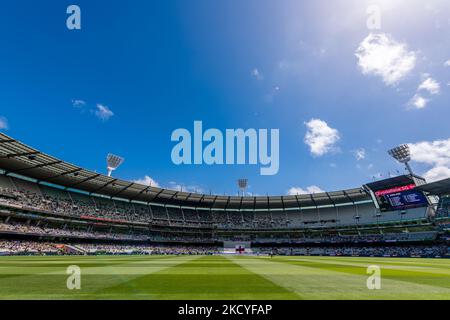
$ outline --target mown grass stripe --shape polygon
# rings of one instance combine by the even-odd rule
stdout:
[[[271,300],[276,299],[450,299],[450,289],[443,284],[449,283],[449,276],[443,266],[436,268],[428,264],[438,263],[445,265],[447,261],[431,259],[404,259],[320,257],[249,257],[235,256],[231,257],[215,256],[104,256],[74,257],[0,257],[0,299],[195,299],[234,299],[238,300],[253,299]],[[365,267],[370,264],[379,264],[382,268],[382,290],[369,291],[366,286],[367,275]],[[66,287],[66,281],[68,276],[65,272],[68,265],[80,265],[82,269],[82,291],[69,291]]]
[[[99,290],[127,282],[142,275],[161,270],[195,258],[194,256],[185,256],[181,257],[167,256],[167,258],[161,259],[161,257],[147,257],[147,261],[141,260],[135,261],[134,257],[130,257],[126,260],[120,259],[121,263],[114,265],[105,265],[93,267],[81,268],[82,276],[81,278],[82,286],[81,290],[68,290],[66,284],[67,279],[66,268],[70,265],[76,265],[79,261],[74,257],[67,259],[67,263],[64,268],[56,267],[52,267],[44,273],[29,273],[25,275],[19,275],[15,277],[11,277],[0,275],[0,299],[78,299],[82,297],[92,299],[101,299],[101,295],[97,294]],[[147,267],[134,265],[143,263],[142,262],[147,262]],[[130,290],[124,292],[123,296],[126,297]]]
[[[247,270],[223,257],[215,256],[213,257],[205,257],[180,264],[175,267],[166,269],[159,272],[143,276],[132,280],[127,286],[131,285],[139,289],[139,295],[134,298],[168,299],[185,299],[189,300],[198,299],[288,299],[295,299],[291,292],[268,281],[260,276],[253,273]],[[123,284],[102,292],[108,294],[115,292],[122,295],[125,288]],[[147,291],[147,296],[141,296]]]
[[[316,256],[312,257],[307,257],[326,261],[332,259],[340,261],[354,261],[364,263],[372,263],[377,262],[387,264],[402,266],[409,266],[407,265],[416,266],[422,266],[432,268],[450,268],[450,259],[442,259],[432,258],[428,259],[418,258],[395,258],[373,257],[351,257],[329,256]]]
[[[327,260],[311,258],[304,258],[296,257],[294,258],[277,258],[277,261],[298,265],[338,272],[349,273],[359,275],[365,275],[369,265],[378,265],[382,271],[382,277],[385,279],[390,279],[398,281],[402,281],[411,282],[422,285],[430,285],[445,288],[450,288],[450,274],[448,269],[438,273],[435,269],[427,268],[429,269],[416,270],[411,267],[397,268],[374,262],[369,264],[365,263],[359,264],[355,262],[351,263],[332,259]]]
[[[430,285],[425,285],[382,277],[382,290],[369,290],[366,285],[368,275],[362,272],[358,274],[342,270],[338,272],[328,267],[330,266],[323,264],[320,268],[316,262],[314,266],[306,263],[290,262],[288,258],[261,258],[237,257],[238,263],[243,266],[256,273],[262,275],[277,284],[292,290],[298,294],[304,299],[450,299],[450,290],[441,287]]]

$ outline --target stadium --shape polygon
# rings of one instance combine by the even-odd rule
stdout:
[[[429,183],[412,173],[371,182],[354,189],[304,195],[255,197],[207,195],[177,191],[142,185],[87,170],[41,152],[4,134],[0,134],[0,295],[2,299],[292,299],[450,299],[449,271],[450,258],[450,179]],[[83,277],[81,290],[69,291],[66,287],[66,268],[72,265],[80,266]],[[373,264],[381,267],[383,279],[382,290],[368,290],[366,286],[367,268]],[[398,147],[396,159],[407,158],[408,146]],[[116,157],[115,166],[111,163],[110,174],[120,162]]]
[[[441,309],[434,306],[419,306],[418,300],[450,300],[450,13],[450,0],[267,0],[75,1],[3,1],[0,23],[0,236],[0,303],[5,310],[39,316],[91,315],[88,304],[103,318],[129,316],[140,308],[149,317],[178,315],[180,319],[262,316],[271,319],[285,311],[285,319],[304,316],[309,305],[314,316],[358,316],[379,313],[382,318],[388,311],[378,300],[413,300],[411,306],[396,304],[396,311],[402,314]]]

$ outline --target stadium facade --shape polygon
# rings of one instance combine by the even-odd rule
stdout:
[[[145,252],[164,252],[169,246],[183,248],[182,252],[276,253],[281,254],[430,256],[449,257],[448,245],[449,237],[450,179],[428,184],[421,177],[410,174],[368,183],[358,188],[314,194],[285,196],[250,197],[207,195],[163,189],[122,180],[90,171],[43,153],[4,134],[0,134],[0,252],[7,254],[11,252],[58,254],[62,253],[85,254],[93,253],[113,247],[118,253]],[[44,244],[42,248],[32,246],[37,243]]]

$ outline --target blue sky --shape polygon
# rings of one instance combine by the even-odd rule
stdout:
[[[97,171],[105,171],[105,156],[109,151],[127,158],[115,175],[123,179],[138,180],[148,176],[161,186],[222,194],[237,194],[236,179],[247,176],[250,181],[249,193],[259,195],[297,193],[354,187],[403,168],[388,157],[386,150],[400,143],[410,143],[413,151],[413,168],[431,180],[450,176],[450,85],[450,3],[445,0],[384,0],[290,1],[286,0],[220,1],[134,1],[130,3],[105,1],[17,1],[1,4],[0,34],[2,45],[0,52],[0,127],[5,133],[39,149],[73,163]],[[276,176],[260,176],[258,166],[175,166],[170,157],[174,143],[170,141],[171,132],[178,128],[192,129],[194,120],[201,120],[206,128],[280,129],[280,170]],[[81,30],[68,30],[66,9],[71,3],[81,7]],[[368,29],[366,9],[375,3],[380,10],[380,29]]]

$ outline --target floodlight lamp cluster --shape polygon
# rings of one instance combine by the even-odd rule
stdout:
[[[411,175],[413,175],[413,172],[408,162],[411,160],[411,154],[409,145],[405,144],[402,144],[392,149],[388,150],[388,154],[394,158],[394,159],[403,164],[405,164],[406,168]]]
[[[110,153],[110,154],[107,155],[107,164],[108,176],[111,176],[113,171],[117,169],[124,161],[125,159],[121,157]]]
[[[248,185],[248,179],[238,179],[238,185],[240,189],[246,189]]]
[[[392,149],[388,151],[389,155],[391,156],[399,162],[402,163],[406,163],[410,161],[411,159],[411,155],[409,146],[407,144],[403,144],[399,146]]]
[[[245,195],[245,191],[248,186],[248,179],[238,179],[238,186],[242,194],[243,197]]]

